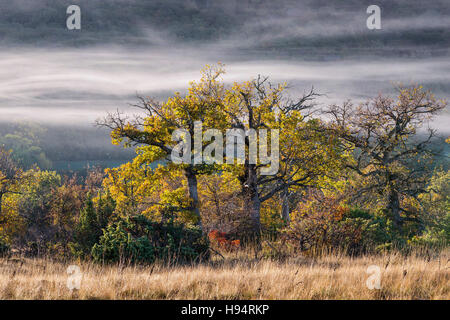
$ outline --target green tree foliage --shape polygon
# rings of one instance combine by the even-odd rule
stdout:
[[[84,206],[80,212],[78,224],[76,225],[74,233],[74,242],[69,243],[69,246],[73,255],[81,257],[89,257],[93,246],[98,242],[103,233],[103,229],[107,227],[110,218],[113,214],[115,209],[115,203],[108,192],[105,197],[98,196],[96,204],[94,201],[90,193],[88,193]]]
[[[79,222],[76,228],[74,239],[78,246],[72,246],[73,250],[78,249],[80,256],[87,252],[89,253],[94,244],[97,242],[100,237],[102,232],[98,222],[97,215],[91,195],[88,195],[83,208],[80,213]]]
[[[97,222],[99,226],[101,229],[105,228],[110,220],[113,216],[115,212],[116,208],[116,202],[108,191],[104,192],[106,194],[100,193],[99,194],[96,200],[97,200],[96,208]]]
[[[410,243],[414,245],[425,246],[437,246],[444,247],[450,245],[450,172],[437,170],[431,179],[427,189],[428,192],[421,195],[421,202],[423,206],[425,226],[425,229],[423,233],[412,238]]]
[[[27,171],[27,179],[28,183],[20,185],[19,193],[15,200],[17,204],[17,210],[20,217],[25,220],[26,231],[19,235],[19,243],[23,246],[29,247],[32,244],[33,250],[44,251],[47,243],[56,239],[57,235],[57,229],[50,214],[52,203],[52,191],[61,185],[61,178],[56,172],[32,170]]]

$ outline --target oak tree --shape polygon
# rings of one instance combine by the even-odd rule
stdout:
[[[415,219],[402,204],[402,200],[409,198],[417,198],[421,193],[426,192],[426,186],[428,174],[426,162],[431,160],[431,152],[428,147],[436,135],[436,131],[428,127],[424,138],[418,131],[446,106],[446,102],[437,100],[430,91],[425,90],[421,87],[399,88],[399,94],[396,101],[388,97],[381,96],[356,106],[349,101],[340,106],[334,104],[326,110],[326,114],[332,118],[328,130],[339,136],[344,146],[355,154],[354,161],[347,163],[347,167],[355,172],[364,179],[364,184],[354,191],[355,197],[360,198],[374,192],[382,196],[386,195],[385,208],[391,215],[396,226],[400,227],[405,220]]]

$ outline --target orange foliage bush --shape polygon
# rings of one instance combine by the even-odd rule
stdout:
[[[215,244],[220,248],[224,250],[231,251],[239,249],[240,245],[240,240],[231,240],[227,239],[227,235],[225,232],[221,232],[217,230],[211,230],[208,235],[210,240],[213,244]]]

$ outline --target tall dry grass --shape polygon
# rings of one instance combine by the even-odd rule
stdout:
[[[184,266],[170,267],[161,265],[145,266],[103,266],[92,263],[60,263],[45,259],[5,258],[0,259],[0,299],[446,299],[450,299],[449,276],[449,252],[447,251],[433,257],[412,255],[406,257],[398,253],[352,258],[344,255],[332,254],[313,259],[304,257],[287,259],[283,262],[251,258],[249,253],[237,253],[214,257],[210,262],[192,266]],[[83,275],[80,290],[70,291],[67,287],[67,267],[71,264],[79,264]],[[365,282],[370,275],[366,272],[369,265],[378,265],[381,270],[381,289],[369,290]]]

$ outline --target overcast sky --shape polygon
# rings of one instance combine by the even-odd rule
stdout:
[[[188,81],[200,78],[199,70],[205,65],[222,61],[226,66],[226,82],[247,80],[260,74],[268,76],[274,81],[290,81],[292,96],[312,87],[324,94],[319,103],[339,103],[349,98],[360,101],[381,93],[394,95],[393,83],[420,84],[433,90],[439,98],[450,98],[450,60],[449,56],[450,12],[448,1],[380,1],[382,30],[369,30],[366,26],[367,6],[377,1],[341,1],[332,5],[327,1],[293,1],[237,0],[148,1],[116,0],[108,1],[0,0],[0,121],[26,120],[70,124],[89,124],[108,110],[127,109],[129,103],[135,102],[135,93],[164,98],[174,91],[187,89]],[[79,4],[82,13],[81,30],[71,31],[66,29],[66,8],[71,4]],[[448,116],[442,115],[434,124],[443,130],[448,129]]]

